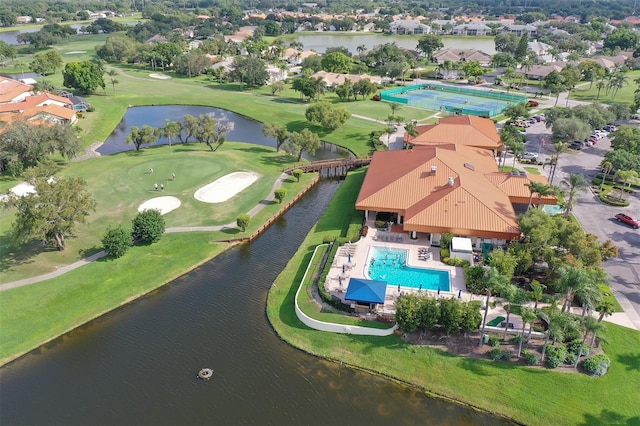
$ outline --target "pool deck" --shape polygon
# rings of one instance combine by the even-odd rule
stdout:
[[[429,241],[423,238],[411,241],[407,233],[380,233],[374,228],[369,228],[367,235],[356,242],[340,247],[327,276],[325,287],[331,295],[338,297],[343,301],[350,277],[369,279],[365,274],[365,269],[368,265],[369,255],[372,247],[394,248],[408,250],[407,265],[412,267],[425,268],[449,271],[451,282],[451,292],[441,291],[439,296],[436,291],[424,290],[400,286],[400,293],[412,292],[418,294],[429,294],[434,297],[456,297],[462,289],[462,300],[468,300],[470,295],[466,291],[463,268],[450,266],[440,262],[439,253],[439,247],[429,247]],[[395,313],[394,303],[399,294],[397,287],[387,286],[384,306],[377,309],[379,313]],[[419,254],[420,248],[426,248],[430,255],[430,260],[421,260]],[[382,239],[383,234],[386,238]]]

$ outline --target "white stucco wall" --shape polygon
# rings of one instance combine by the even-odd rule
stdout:
[[[298,304],[298,296],[309,271],[310,262],[296,292],[295,299],[295,311],[297,316],[304,324],[313,329],[328,332],[359,335],[378,336],[387,336],[392,334],[397,328],[397,324],[388,329],[369,328],[365,327],[341,324],[325,322],[310,317],[301,310]],[[315,256],[319,248],[324,245],[319,245],[314,251],[312,258]]]

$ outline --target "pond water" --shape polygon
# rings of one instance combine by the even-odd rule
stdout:
[[[157,291],[99,318],[7,365],[0,369],[0,424],[100,425],[227,425],[231,424],[318,425],[370,425],[409,424],[498,425],[508,423],[488,415],[450,403],[429,398],[417,390],[310,356],[282,342],[270,327],[265,316],[266,297],[272,282],[285,266],[335,193],[339,183],[324,180],[254,242],[238,246]],[[196,374],[203,366],[214,369],[213,379],[206,382],[196,379]]]
[[[262,123],[250,119],[238,114],[221,109],[201,106],[169,105],[165,106],[146,106],[129,108],[122,119],[102,146],[96,151],[104,155],[136,149],[133,145],[126,143],[126,137],[130,132],[132,126],[140,127],[147,125],[157,128],[164,126],[166,120],[181,121],[186,114],[197,116],[201,114],[214,113],[217,117],[226,116],[234,125],[234,130],[229,133],[227,137],[228,141],[246,142],[275,148],[275,140],[264,136],[262,132]],[[303,158],[310,160],[319,160],[335,158],[345,158],[351,155],[349,151],[329,143],[323,143],[322,147],[313,155],[303,154]],[[168,139],[162,138],[155,144],[169,144]],[[173,139],[172,144],[179,143]],[[189,140],[193,144],[193,137]]]
[[[324,53],[327,47],[337,47],[341,46],[345,47],[353,54],[357,54],[357,46],[364,45],[369,49],[382,44],[395,42],[400,47],[408,49],[415,50],[418,42],[419,37],[411,36],[393,36],[376,33],[367,33],[353,34],[345,33],[341,34],[311,33],[295,34],[295,41],[301,42],[306,50],[314,50],[320,53]],[[478,49],[486,53],[491,55],[495,54],[495,44],[493,38],[455,37],[447,37],[442,39],[445,48],[471,48]]]
[[[3,41],[11,45],[18,45],[17,37],[19,34],[35,32],[39,31],[41,28],[37,27],[39,28],[18,29],[19,30],[0,32],[0,41]],[[77,30],[78,31],[81,27],[88,25],[89,24],[72,24],[68,26]]]

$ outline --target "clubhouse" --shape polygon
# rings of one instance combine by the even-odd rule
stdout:
[[[531,193],[528,186],[531,182],[548,183],[545,177],[538,175],[528,175],[523,172],[499,172],[494,153],[502,144],[494,124],[491,120],[478,117],[458,116],[441,119],[439,124],[418,127],[419,134],[413,138],[405,134],[408,149],[393,151],[381,151],[375,153],[356,202],[356,209],[365,211],[368,224],[372,226],[375,221],[389,221],[391,232],[409,234],[410,238],[426,237],[434,245],[438,245],[442,234],[451,233],[455,236],[470,238],[474,249],[484,251],[490,243],[494,248],[521,237],[515,210],[523,211],[529,203]],[[540,204],[557,204],[556,196],[542,196]]]

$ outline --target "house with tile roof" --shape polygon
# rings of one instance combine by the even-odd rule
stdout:
[[[27,96],[20,102],[10,102],[0,104],[0,122],[9,123],[21,119],[31,121],[46,122],[60,124],[73,124],[77,121],[77,117],[73,102],[66,98],[48,93],[42,93],[37,95]]]
[[[524,172],[500,172],[492,149],[487,146],[488,142],[473,142],[473,138],[480,135],[468,119],[464,125],[464,117],[450,117],[454,121],[430,126],[428,130],[434,130],[439,126],[443,127],[432,142],[416,145],[411,149],[375,152],[355,205],[356,209],[364,211],[367,221],[375,221],[378,215],[388,218],[413,238],[426,236],[433,244],[438,244],[442,234],[449,233],[471,239],[474,248],[481,249],[484,243],[498,246],[520,238],[520,231],[517,220],[516,210],[524,212],[531,196],[529,188],[531,182],[548,183],[542,175],[528,175]],[[545,196],[540,198],[540,204],[557,204],[556,196]],[[487,120],[494,129],[485,137],[496,140],[497,132],[491,120]],[[462,126],[472,129],[473,135],[453,126]]]
[[[4,77],[0,77],[0,104],[4,103],[13,102],[19,102],[28,96],[32,94],[33,90],[33,86],[28,84],[23,83],[19,81]]]
[[[438,63],[443,63],[446,59],[454,62],[461,61],[478,61],[481,65],[488,66],[491,62],[491,55],[476,49],[444,48],[433,53],[432,58],[433,62]]]
[[[413,136],[405,132],[404,139],[405,147],[418,146],[432,144],[457,144],[480,148],[496,152],[502,145],[501,139],[492,120],[482,117],[466,115],[442,117],[437,124],[419,125],[415,127],[419,135]]]
[[[366,74],[362,74],[358,75],[354,74],[345,74],[335,73],[323,71],[319,71],[315,73],[310,77],[317,78],[321,78],[327,87],[331,87],[340,86],[344,84],[346,80],[350,80],[351,83],[355,83],[360,80],[367,79],[373,83],[380,84],[382,83],[382,78],[379,76],[374,76]]]

